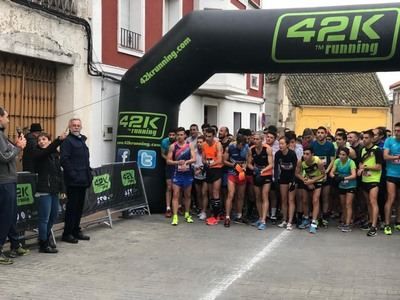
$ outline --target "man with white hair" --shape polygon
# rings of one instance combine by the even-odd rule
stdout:
[[[63,233],[62,240],[66,242],[76,244],[80,240],[88,240],[91,238],[83,234],[80,227],[80,223],[85,199],[86,190],[91,184],[93,176],[92,177],[89,159],[89,150],[86,144],[87,137],[81,134],[82,125],[80,118],[72,118],[69,122],[69,134],[60,147],[61,151],[60,161],[64,171],[64,179],[66,187],[68,200],[66,206],[64,231]]]

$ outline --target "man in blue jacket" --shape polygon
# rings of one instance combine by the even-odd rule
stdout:
[[[85,199],[86,189],[91,185],[92,179],[89,157],[89,150],[86,144],[86,136],[81,134],[82,125],[81,124],[81,120],[77,118],[74,118],[69,121],[69,129],[70,133],[61,145],[60,161],[64,171],[64,178],[68,200],[66,206],[64,231],[63,233],[62,240],[69,243],[78,243],[78,240],[88,240],[91,238],[83,234],[80,227],[80,223]]]

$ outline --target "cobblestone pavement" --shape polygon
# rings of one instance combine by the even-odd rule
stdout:
[[[229,230],[220,225],[211,228],[199,222],[192,224],[181,223],[176,227],[169,226],[167,219],[160,215],[135,217],[129,220],[121,220],[114,223],[114,228],[110,229],[104,225],[89,227],[86,231],[92,238],[90,242],[82,241],[75,245],[58,242],[60,253],[56,255],[39,254],[34,247],[31,255],[17,259],[13,266],[0,266],[0,299],[175,299],[314,299],[400,299],[400,232],[388,237],[381,233],[375,238],[366,238],[366,233],[358,229],[346,234],[340,232],[334,227],[322,229],[315,235],[299,230],[287,232],[271,225],[264,231],[259,231],[250,226],[233,224]]]

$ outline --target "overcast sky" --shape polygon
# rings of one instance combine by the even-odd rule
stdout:
[[[263,0],[263,8],[283,8],[298,7],[335,6],[341,5],[360,4],[366,4],[389,3],[399,3],[400,0]],[[386,92],[389,93],[389,86],[395,82],[400,81],[400,72],[379,72],[378,75]]]

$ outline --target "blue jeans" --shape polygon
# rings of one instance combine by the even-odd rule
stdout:
[[[51,194],[39,196],[39,239],[43,241],[47,240],[51,232],[51,229],[56,220],[57,220],[59,207],[59,199],[57,194]]]

